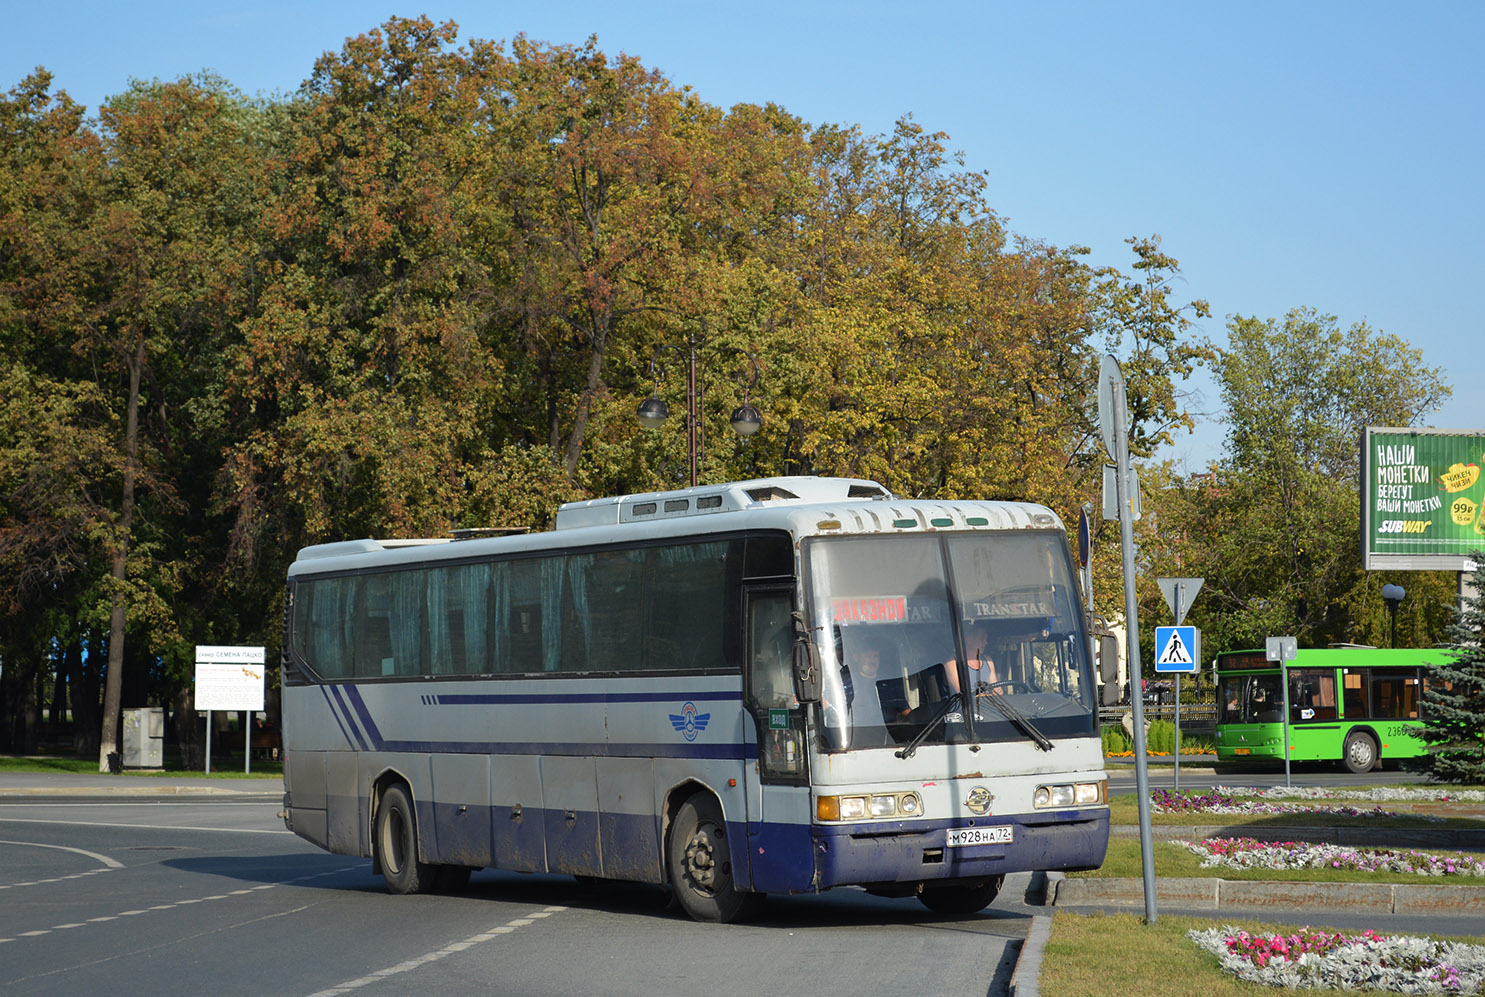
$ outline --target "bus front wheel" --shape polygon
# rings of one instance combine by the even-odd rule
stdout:
[[[433,887],[436,870],[435,866],[417,860],[416,819],[409,793],[401,785],[392,785],[384,791],[377,811],[375,840],[380,864],[389,892],[396,894],[411,894],[429,891]]]
[[[1349,771],[1358,774],[1367,772],[1377,765],[1378,751],[1376,743],[1368,734],[1353,731],[1346,739],[1344,745],[1344,762]]]
[[[953,915],[966,915],[978,912],[988,906],[996,899],[1004,881],[1004,876],[997,876],[978,884],[971,885],[924,887],[919,894],[920,901],[925,907],[938,913]]]
[[[688,915],[697,921],[726,923],[750,918],[760,910],[764,899],[762,894],[739,891],[735,886],[724,818],[719,805],[709,796],[697,795],[685,800],[677,813],[670,832],[667,848],[667,870],[677,898]]]

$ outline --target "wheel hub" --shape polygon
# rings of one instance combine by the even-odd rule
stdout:
[[[715,890],[718,872],[717,862],[719,847],[713,837],[715,830],[707,827],[702,827],[688,840],[685,852],[687,877],[699,888],[709,891]]]

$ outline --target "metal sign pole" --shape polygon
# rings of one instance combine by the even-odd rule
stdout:
[[[212,711],[206,710],[206,731],[205,754],[205,772],[210,775],[211,769],[212,724]]]
[[[1284,734],[1285,787],[1291,789],[1291,757],[1289,722],[1290,713],[1288,693],[1287,670],[1287,661],[1280,660],[1281,670],[1282,714],[1281,718]]]
[[[1179,793],[1180,785],[1180,762],[1181,740],[1180,709],[1180,673],[1176,672],[1174,682],[1174,724],[1173,765],[1173,790]],[[1174,611],[1176,624],[1179,625],[1183,619],[1181,596],[1184,590],[1184,586],[1177,586],[1176,591]]]
[[[1126,419],[1127,405],[1124,380],[1116,360],[1105,355],[1100,372],[1100,405],[1101,425],[1112,426],[1112,441],[1105,432],[1105,444],[1112,443],[1117,466],[1115,487],[1119,516],[1125,595],[1127,658],[1130,674],[1137,793],[1146,924],[1155,924],[1158,916],[1154,870],[1146,735],[1144,721],[1142,678],[1138,634],[1138,604],[1135,586],[1135,565],[1131,507],[1128,492],[1130,465]],[[1106,386],[1109,405],[1104,405]]]

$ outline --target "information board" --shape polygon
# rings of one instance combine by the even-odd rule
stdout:
[[[1363,431],[1361,458],[1361,521],[1363,564],[1368,569],[1437,570],[1467,571],[1473,568],[1472,552],[1485,547],[1485,478],[1481,478],[1485,457],[1485,430],[1452,430],[1369,427]]]
[[[264,709],[265,676],[265,647],[204,646],[198,645],[196,649],[195,708],[199,711],[260,711]]]

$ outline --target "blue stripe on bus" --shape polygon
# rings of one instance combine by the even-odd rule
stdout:
[[[674,743],[541,742],[467,742],[400,740],[381,740],[375,750],[398,752],[425,752],[459,754],[522,755],[538,755],[580,757],[680,758],[746,760],[756,757],[756,746],[740,743]]]
[[[399,740],[383,736],[358,688],[352,685],[320,686],[333,689],[334,698],[346,700],[336,704],[337,722],[342,721],[342,713],[360,749],[384,752],[446,752],[455,755],[592,755],[607,758],[696,758],[751,759],[758,749],[746,743],[633,743],[598,741],[551,741],[544,743],[529,741],[457,741]],[[613,702],[622,695],[634,701],[673,701],[679,698],[722,700],[740,700],[741,692],[702,692],[687,695],[635,693],[597,696]],[[493,697],[471,693],[468,698],[481,704]],[[561,697],[559,701],[574,701],[569,697]],[[532,697],[544,701],[553,701],[543,697]]]
[[[353,685],[338,687],[343,690],[351,708],[359,719],[368,739],[375,750],[387,750],[385,743],[361,695],[360,689]]]
[[[685,692],[662,691],[629,693],[529,694],[433,694],[427,698],[434,705],[528,705],[532,704],[681,702],[697,700],[716,701],[741,701],[741,691],[699,691]]]
[[[332,708],[344,732],[348,727],[349,733],[347,739],[351,742],[353,747],[357,747],[361,750],[368,750],[368,743],[357,726],[349,708],[345,701],[343,692],[341,687],[331,687],[330,697],[332,701]]]

